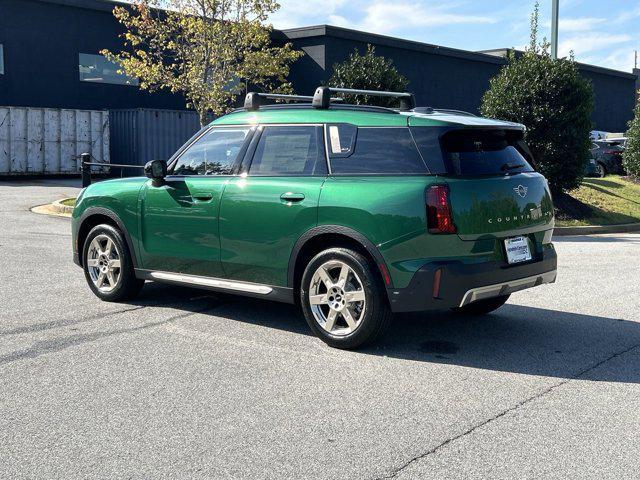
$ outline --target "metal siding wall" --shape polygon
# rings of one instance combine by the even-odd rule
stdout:
[[[110,110],[111,130],[111,156],[115,163],[120,163],[136,165],[143,165],[147,162],[154,159],[167,159],[177,150],[200,128],[198,116],[195,112],[189,111],[149,109],[133,109],[129,110]],[[124,174],[137,174],[134,170]]]
[[[68,110],[16,107],[0,107],[0,175],[49,174],[78,174],[78,154],[89,151],[97,161],[109,162],[109,128],[108,113],[103,111]]]

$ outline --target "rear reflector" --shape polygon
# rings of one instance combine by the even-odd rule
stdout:
[[[384,280],[387,286],[390,286],[391,284],[391,279],[389,275],[388,271],[384,263],[380,263],[379,266],[384,278]]]
[[[445,185],[433,185],[427,191],[426,199],[427,213],[427,223],[429,233],[442,234],[452,234],[456,233],[456,228],[452,217],[449,199],[449,188]]]
[[[433,284],[432,294],[433,298],[440,298],[440,288],[442,273],[442,268],[438,268],[434,273]]]

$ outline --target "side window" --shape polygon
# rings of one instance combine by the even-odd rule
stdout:
[[[175,164],[172,171],[172,175],[228,175],[232,173],[234,164],[251,128],[246,128],[213,128],[200,137],[197,141],[184,151]]]
[[[328,144],[331,158],[348,157],[353,153],[358,129],[355,125],[349,124],[330,124],[327,126]]]
[[[345,156],[343,152],[339,155],[330,153],[332,173],[339,174],[422,174],[429,173],[418,151],[408,128],[388,128],[382,127],[378,128],[358,127],[354,150],[349,156]],[[340,145],[341,151],[343,142],[340,138]],[[331,147],[331,152],[335,151]]]
[[[322,128],[317,126],[267,126],[263,130],[254,155],[249,171],[249,175],[267,176],[288,175],[327,175],[327,169],[322,140]]]

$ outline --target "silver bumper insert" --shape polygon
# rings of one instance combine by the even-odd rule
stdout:
[[[557,270],[553,270],[548,272],[520,279],[517,279],[497,284],[479,287],[468,290],[465,294],[459,306],[462,307],[471,303],[481,300],[509,294],[518,291],[534,287],[543,284],[555,282],[557,275]]]

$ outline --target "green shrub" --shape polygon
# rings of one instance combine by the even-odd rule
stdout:
[[[396,70],[391,60],[381,56],[375,55],[375,48],[369,44],[363,56],[356,48],[345,62],[333,65],[333,73],[327,85],[336,87],[371,90],[405,91],[410,82]],[[341,95],[348,103],[363,104],[372,104],[386,106],[397,106],[398,100],[394,99],[356,95]]]
[[[637,178],[640,178],[640,98],[636,106],[634,118],[629,123],[629,129],[627,133],[628,141],[623,156],[623,165],[626,171],[631,175]]]
[[[579,186],[589,159],[591,120],[593,105],[593,92],[590,82],[581,76],[572,58],[555,60],[550,57],[548,43],[537,44],[537,7],[532,16],[531,44],[522,55],[510,54],[507,65],[490,82],[490,87],[483,97],[481,111],[485,116],[522,123],[527,127],[526,140],[541,172],[548,180],[552,191],[556,193],[573,189]]]

